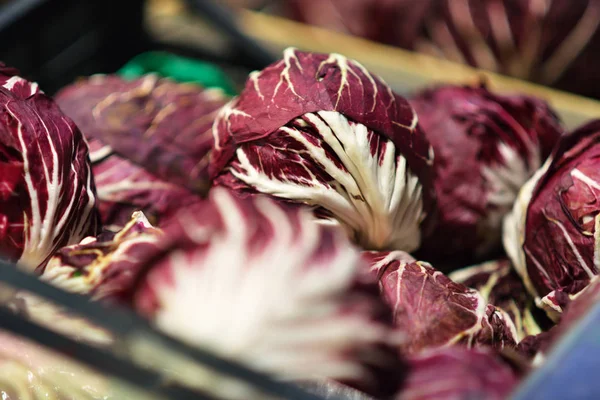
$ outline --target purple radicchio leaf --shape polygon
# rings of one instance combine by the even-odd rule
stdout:
[[[590,96],[600,96],[600,86],[589,83],[595,76],[599,64],[598,49],[600,42],[600,0],[561,0],[543,1],[521,0],[293,0],[292,15],[303,21],[428,54],[437,57],[533,81]]]
[[[104,145],[97,139],[91,139],[89,142],[91,162],[97,189],[98,207],[104,226],[114,230],[118,230],[128,223],[133,212],[141,210],[153,224],[159,225],[173,215],[179,209],[200,201],[200,197],[183,187],[161,179],[139,166],[115,153],[110,146]]]
[[[463,343],[469,347],[487,345],[501,349],[505,347],[514,347],[517,340],[516,328],[509,315],[504,311],[488,303],[478,291],[452,281],[441,272],[436,270],[427,263],[416,260],[406,253],[399,251],[392,252],[364,252],[363,257],[370,267],[370,273],[378,277],[382,297],[393,309],[395,327],[407,336],[399,348],[403,354],[415,354],[427,348],[448,346],[458,343]]]
[[[151,256],[132,298],[135,308],[166,332],[194,344],[200,345],[263,371],[274,373],[283,378],[301,381],[315,379],[334,379],[376,394],[391,394],[398,388],[390,378],[401,369],[397,356],[390,346],[396,335],[391,330],[389,310],[379,298],[375,283],[362,278],[360,254],[350,245],[342,229],[314,223],[312,212],[304,208],[289,208],[264,196],[241,199],[223,188],[214,188],[209,195],[209,200],[183,210],[166,226],[160,254]],[[226,389],[226,385],[214,376],[208,383],[211,390]]]
[[[583,289],[598,272],[600,267],[600,201],[600,175],[597,163],[600,155],[600,121],[593,121],[562,138],[551,157],[522,188],[512,211],[504,221],[504,246],[523,282],[536,301],[537,305],[545,310],[550,318],[558,320],[563,310],[573,296]]]
[[[358,244],[369,249],[402,249],[410,252],[420,245],[421,227],[429,224],[433,200],[430,177],[433,154],[430,146],[418,127],[416,114],[406,100],[397,95],[379,78],[369,73],[362,65],[337,54],[322,54],[303,52],[290,48],[285,50],[283,59],[259,72],[251,74],[242,93],[222,109],[214,124],[215,148],[212,153],[210,170],[215,183],[244,193],[264,193],[292,202],[298,202],[314,207],[321,216],[338,220]]]
[[[179,83],[152,75],[148,75],[130,82],[116,76],[97,75],[75,83],[61,90],[56,97],[58,104],[77,124],[88,138],[98,140],[120,156],[136,164],[160,180],[184,187],[194,192],[202,194],[208,190],[208,157],[213,144],[212,125],[217,111],[227,101],[227,97],[219,89],[205,89],[194,84]]]
[[[435,152],[434,166],[436,174],[434,180],[437,201],[438,217],[437,224],[431,235],[423,239],[422,255],[428,259],[443,260],[465,258],[480,258],[501,247],[501,233],[502,219],[510,210],[521,186],[530,178],[548,156],[561,135],[562,129],[555,114],[544,101],[524,95],[496,95],[487,90],[483,84],[478,87],[456,86],[443,86],[423,91],[415,95],[410,101],[419,116],[419,123]]]
[[[140,211],[134,213],[130,221],[123,229],[116,233],[107,231],[96,237],[85,238],[81,243],[62,248],[50,259],[40,279],[70,292],[92,296],[93,300],[106,299],[119,299],[121,294],[129,290],[146,255],[155,251],[161,235],[160,231],[152,226]]]
[[[477,399],[496,400],[506,399],[519,381],[519,374],[501,357],[489,349],[468,349],[455,346],[447,348],[426,351],[408,358],[409,372],[402,389],[394,399],[401,400]]]
[[[88,147],[81,133],[72,121],[62,113],[56,104],[40,90],[36,83],[29,82],[15,75],[16,71],[1,64],[0,72],[0,253],[4,259],[17,262],[30,271],[42,266],[58,248],[80,241],[85,236],[96,233],[98,225],[95,190],[88,154]]]
[[[517,342],[528,336],[540,333],[542,329],[536,320],[537,315],[533,300],[527,291],[519,276],[514,269],[510,261],[506,259],[500,259],[468,267],[452,272],[448,276],[451,280],[477,290],[488,302],[505,311],[511,318],[515,325],[517,334]]]

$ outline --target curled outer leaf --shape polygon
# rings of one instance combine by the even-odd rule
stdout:
[[[378,277],[382,297],[393,308],[394,324],[399,331],[405,333],[406,338],[400,347],[401,352],[407,354],[417,353],[425,349],[452,345],[458,343],[463,343],[468,346],[489,345],[498,348],[515,345],[517,340],[516,329],[509,315],[502,310],[488,303],[480,293],[461,284],[456,283],[427,263],[417,261],[405,252],[364,252],[363,257],[370,266],[370,273]]]
[[[597,166],[600,153],[600,121],[593,121],[583,126],[561,139],[551,158],[522,188],[512,211],[504,220],[504,246],[523,282],[538,304],[551,318],[558,320],[564,308],[573,296],[580,292],[600,270],[600,200],[600,177]]]
[[[498,95],[489,91],[484,85],[471,87],[465,86],[442,86],[422,91],[411,98],[410,102],[418,114],[420,126],[433,147],[436,156],[434,163],[435,172],[434,185],[436,192],[438,214],[437,225],[431,236],[424,238],[423,255],[441,260],[465,258],[480,258],[500,249],[502,219],[510,210],[521,186],[533,175],[550,153],[563,131],[556,115],[544,101],[530,96],[520,95]]]
[[[210,172],[216,183],[241,192],[264,193],[292,202],[304,203],[315,208],[320,215],[338,220],[358,244],[370,249],[393,249],[413,250],[419,247],[423,220],[430,214],[433,201],[430,179],[433,151],[417,125],[417,116],[406,100],[397,95],[379,78],[371,74],[360,64],[337,54],[322,54],[303,52],[290,48],[285,50],[283,59],[259,72],[251,74],[242,93],[222,109],[214,124],[215,148],[211,155]]]
[[[510,261],[506,259],[499,259],[468,267],[452,272],[448,276],[451,280],[477,290],[488,302],[505,311],[511,318],[515,325],[517,334],[517,341],[520,341],[527,336],[540,334],[541,330],[532,312],[535,307],[533,300],[528,293],[519,276],[514,269]]]
[[[81,243],[60,249],[49,261],[40,279],[70,292],[88,295],[96,300],[111,297],[118,297],[124,292],[129,290],[141,265],[147,254],[155,250],[161,236],[161,232],[152,226],[141,212],[135,212],[123,229],[116,233],[110,232],[105,232],[96,237],[85,238]]]
[[[22,267],[31,270],[42,267],[50,256],[60,247],[77,242],[87,235],[96,233],[98,226],[95,189],[88,156],[88,147],[81,133],[72,121],[62,113],[56,104],[39,89],[38,85],[15,75],[16,71],[0,64],[0,255],[5,259],[18,262]]]
[[[394,399],[401,400],[471,399],[480,399],[499,400],[506,399],[519,382],[519,375],[512,367],[490,349],[469,349],[456,346],[453,347],[426,351],[420,354],[409,357],[407,361],[409,371],[403,387]]]
[[[212,125],[217,110],[227,101],[227,97],[218,89],[205,89],[194,84],[179,83],[153,75],[148,75],[130,82],[116,76],[96,75],[73,84],[61,90],[56,97],[58,103],[65,113],[75,121],[87,137],[96,139],[122,157],[138,165],[161,180],[185,187],[194,192],[205,193],[208,189],[208,156],[213,144]]]
[[[397,356],[385,344],[394,339],[389,324],[389,309],[379,300],[376,285],[363,281],[359,273],[361,262],[360,255],[350,244],[342,230],[315,224],[311,212],[304,208],[289,208],[262,196],[240,199],[225,189],[216,188],[211,191],[208,201],[181,211],[166,228],[160,255],[151,256],[133,296],[136,310],[152,319],[159,328],[182,339],[287,379],[302,380],[329,378],[347,382],[376,393],[393,392],[395,383],[385,378],[383,372],[392,373],[399,367]],[[215,377],[208,381],[211,390],[227,390],[227,385]]]

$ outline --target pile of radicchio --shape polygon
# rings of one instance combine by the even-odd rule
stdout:
[[[547,352],[598,298],[599,178],[594,164],[600,149],[600,121],[593,122],[565,136],[556,115],[544,101],[524,95],[496,95],[484,87],[442,86],[417,93],[409,102],[358,63],[338,54],[319,54],[286,49],[282,60],[250,75],[241,94],[228,102],[221,92],[150,75],[131,81],[108,75],[90,77],[63,89],[56,97],[62,110],[36,87],[2,65],[0,72],[0,130],[0,251],[3,257],[36,272],[40,280],[98,302],[127,306],[169,335],[285,381],[389,399],[506,398],[528,370],[542,363]],[[0,392],[16,397],[132,398],[87,371],[84,385],[63,379],[72,366],[60,365],[42,373],[51,359],[33,345],[0,335],[0,383]],[[12,291],[2,298],[8,309],[50,329],[94,346],[111,345],[117,337],[25,291]],[[145,365],[159,368],[176,382],[227,399],[263,399],[264,395],[202,367],[174,361],[154,347],[144,358]],[[447,270],[475,259],[486,259],[502,252],[501,237],[508,256],[453,271]]]

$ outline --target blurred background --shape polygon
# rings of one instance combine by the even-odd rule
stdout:
[[[25,76],[39,81],[47,91],[53,92],[79,76],[116,71],[135,56],[149,50],[159,50],[216,63],[240,87],[249,71],[262,68],[289,46],[312,51],[337,52],[356,59],[388,82],[394,89],[403,94],[435,82],[469,83],[483,79],[498,90],[520,90],[542,97],[559,109],[568,125],[572,126],[598,113],[598,104],[579,97],[561,96],[547,87],[589,98],[600,98],[600,88],[596,72],[600,69],[600,0],[211,0],[130,0],[126,1],[30,0],[4,0],[0,12],[0,52],[4,61],[19,68]]]

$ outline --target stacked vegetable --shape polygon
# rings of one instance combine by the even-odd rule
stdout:
[[[407,101],[356,62],[337,54],[316,54],[287,49],[279,62],[250,75],[242,94],[230,100],[221,92],[150,75],[129,82],[115,76],[93,76],[61,90],[54,102],[10,69],[2,68],[1,152],[2,254],[55,286],[105,302],[118,302],[134,309],[167,333],[286,380],[298,382],[339,382],[379,398],[417,399],[440,398],[504,398],[529,370],[543,361],[543,355],[565,329],[563,324],[554,325],[573,302],[570,321],[597,299],[598,186],[593,165],[597,153],[600,125],[594,122],[564,137],[559,119],[545,102],[525,95],[496,95],[484,87],[444,86],[428,89]],[[173,378],[227,398],[258,398],[252,391],[204,371],[192,374],[170,369]],[[61,321],[46,303],[18,292],[8,301],[13,309],[50,326]],[[110,395],[90,380],[73,389],[45,382],[37,397],[75,390],[80,399]],[[60,322],[67,334],[95,342],[99,335],[83,321]],[[18,378],[32,365],[9,370]]]

